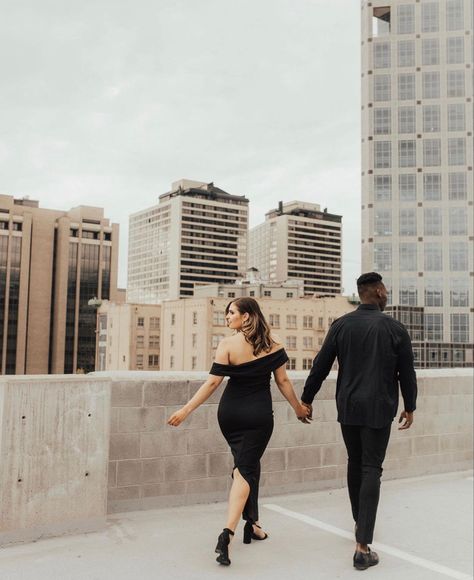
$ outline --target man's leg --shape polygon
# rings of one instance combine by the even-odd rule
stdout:
[[[359,516],[359,502],[362,477],[362,458],[361,427],[341,424],[341,428],[342,434],[348,455],[347,474],[347,482],[353,517],[356,524]]]
[[[373,429],[366,427],[360,427],[360,433],[362,452],[362,477],[359,498],[359,509],[357,523],[356,541],[363,546],[370,544],[373,540],[373,535],[380,492],[380,479],[383,471],[382,466],[390,436],[391,425],[380,429]]]

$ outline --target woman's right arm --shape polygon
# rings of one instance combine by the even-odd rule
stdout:
[[[280,391],[294,410],[297,417],[304,423],[309,423],[311,419],[310,409],[301,403],[296,396],[293,386],[286,372],[286,365],[282,365],[281,367],[277,368],[274,372],[275,381]]]
[[[185,405],[170,416],[167,423],[172,426],[178,426],[196,409],[207,400],[220,385],[224,378],[223,376],[209,375],[209,377],[198,390],[192,398]],[[216,351],[215,363],[228,364],[228,353],[224,341],[221,341]]]

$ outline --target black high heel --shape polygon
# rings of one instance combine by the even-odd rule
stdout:
[[[228,566],[232,563],[229,558],[228,549],[230,541],[230,536],[234,536],[234,532],[228,528],[224,528],[222,533],[219,535],[217,544],[215,550],[215,552],[219,554],[216,559],[217,562],[222,565]]]
[[[253,529],[253,525],[254,525],[260,529],[262,528],[257,524],[252,524],[251,522],[247,521],[244,526],[243,543],[248,544],[250,544],[252,539],[255,540],[260,540],[258,541],[264,540],[268,538],[268,534],[266,532],[263,538],[254,533]]]

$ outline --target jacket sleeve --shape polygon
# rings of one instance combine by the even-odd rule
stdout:
[[[403,329],[398,357],[398,377],[403,400],[405,411],[412,412],[416,409],[417,389],[417,381],[414,366],[414,357],[410,337],[407,330]]]
[[[312,367],[306,380],[301,400],[306,403],[312,404],[315,396],[320,389],[323,382],[329,373],[336,357],[337,353],[335,338],[335,328],[333,323],[321,348],[321,349],[314,359]]]

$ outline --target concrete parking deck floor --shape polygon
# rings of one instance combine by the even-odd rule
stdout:
[[[352,566],[353,541],[351,520],[346,489],[262,498],[261,519],[271,536],[267,541],[243,545],[241,539],[241,525],[231,552],[232,565],[227,569],[216,564],[214,550],[217,535],[223,526],[226,504],[215,504],[115,514],[109,517],[107,529],[101,532],[41,540],[34,543],[10,546],[0,550],[0,579],[5,580],[145,580],[172,578],[187,580],[238,579],[290,579],[305,578],[325,580],[360,578]],[[367,577],[388,580],[440,580],[444,578],[472,579],[473,521],[473,474],[464,472],[385,482],[383,486],[374,548],[378,550],[381,560],[379,566],[363,572]]]

